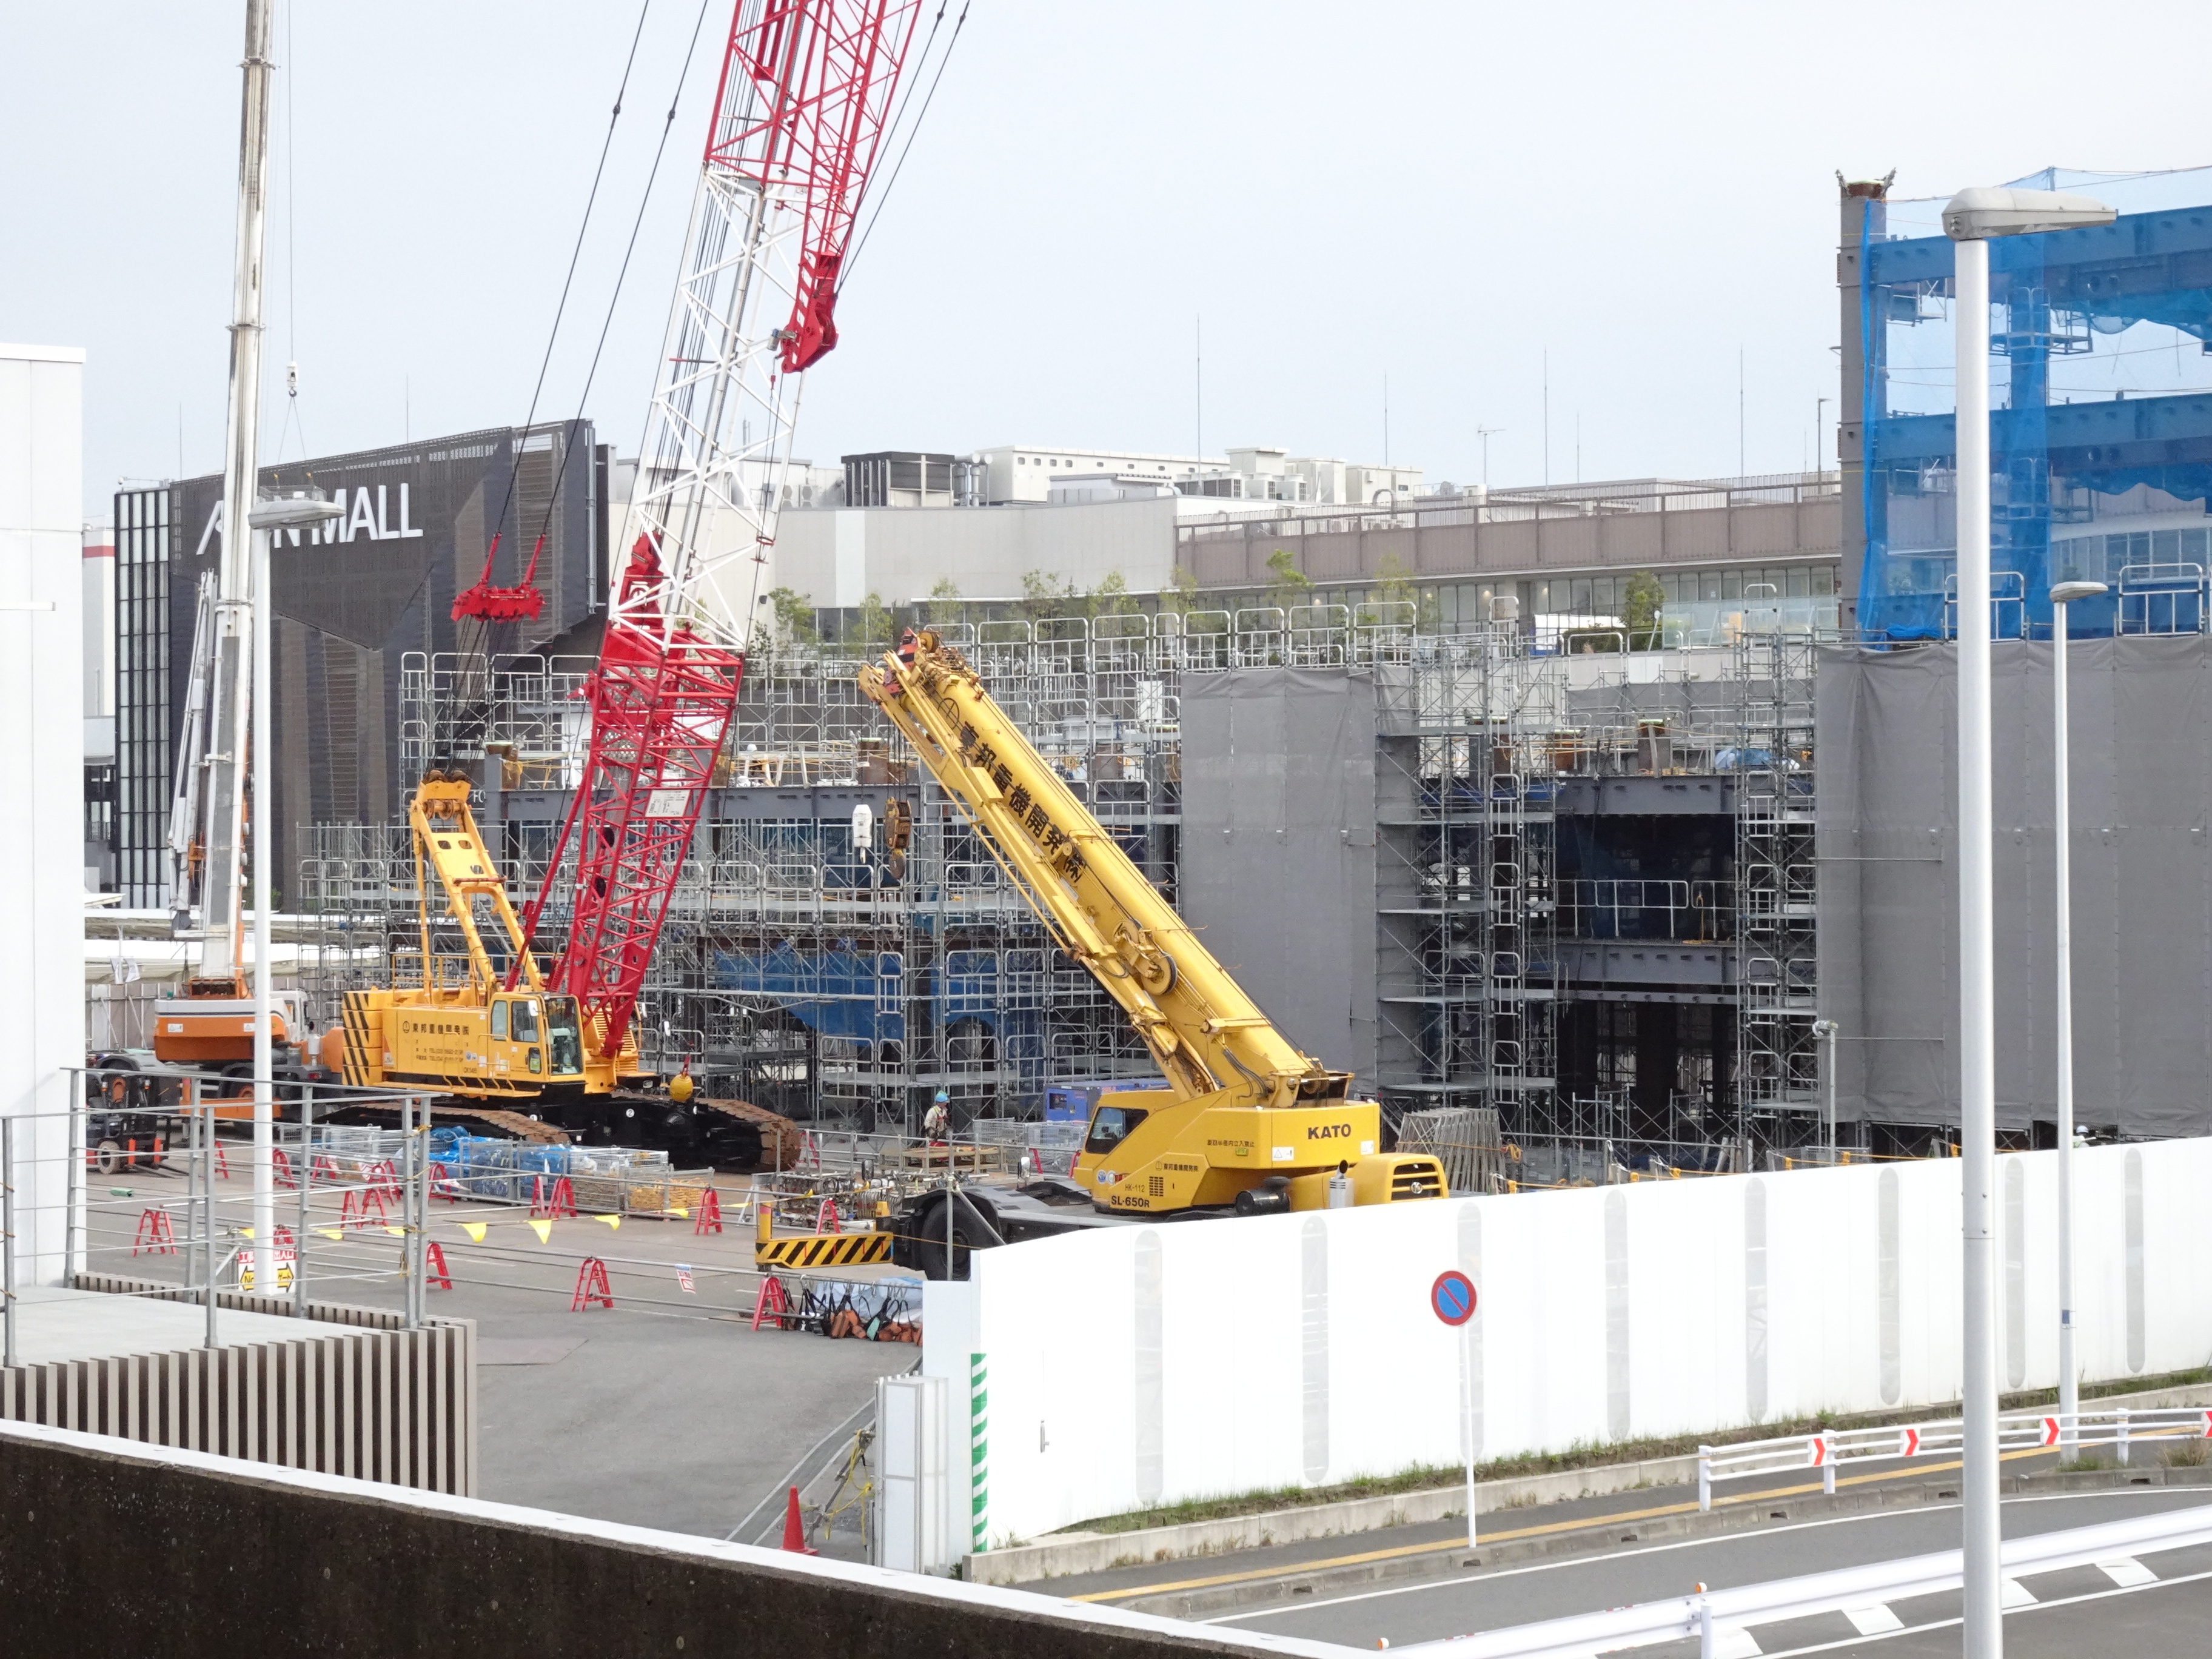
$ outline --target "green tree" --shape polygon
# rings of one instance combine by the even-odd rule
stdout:
[[[1639,571],[1628,577],[1623,593],[1624,619],[1631,650],[1655,649],[1660,643],[1660,614],[1666,598],[1663,586],[1652,572]]]
[[[1187,616],[1198,607],[1200,588],[1195,572],[1179,564],[1172,573],[1170,587],[1161,594],[1161,602],[1164,608],[1179,615]]]
[[[1289,550],[1279,548],[1267,556],[1266,563],[1273,579],[1268,592],[1268,604],[1287,611],[1292,607],[1310,603],[1315,584],[1311,579],[1296,568],[1295,556]]]
[[[1118,569],[1110,570],[1088,597],[1088,611],[1092,617],[1127,614],[1134,611],[1137,607],[1128,592],[1126,580]]]
[[[1378,567],[1374,598],[1380,603],[1391,605],[1409,605],[1414,607],[1414,619],[1418,626],[1432,629],[1441,622],[1441,609],[1435,590],[1420,587],[1413,574],[1394,552],[1385,554]],[[1380,619],[1403,621],[1403,613],[1395,610],[1382,612]]]
[[[933,585],[923,608],[927,625],[933,628],[957,619],[961,611],[959,587],[950,575],[940,577]]]
[[[1024,572],[1022,581],[1024,598],[1016,607],[1023,617],[1031,621],[1085,613],[1082,598],[1071,580],[1035,569]]]
[[[857,611],[854,629],[849,642],[872,652],[890,646],[893,634],[893,617],[878,594],[871,591],[864,596]]]
[[[819,637],[815,621],[815,612],[811,598],[787,586],[781,586],[772,590],[769,595],[777,630],[783,636],[801,643],[815,643]]]

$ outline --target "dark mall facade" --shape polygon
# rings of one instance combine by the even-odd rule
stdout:
[[[297,869],[299,825],[319,822],[388,822],[401,813],[401,677],[408,661],[486,644],[473,635],[464,642],[450,614],[456,594],[478,580],[493,532],[501,535],[495,581],[517,583],[540,529],[547,538],[535,580],[546,597],[542,616],[489,642],[497,651],[594,650],[605,584],[610,448],[596,444],[590,422],[578,421],[522,429],[495,428],[263,469],[263,490],[314,486],[346,509],[325,532],[280,532],[271,551],[275,866],[281,906],[284,872]],[[222,480],[213,475],[116,494],[118,757],[114,826],[118,884],[126,907],[158,908],[167,902],[165,847],[174,767],[191,678],[197,584],[221,556]]]

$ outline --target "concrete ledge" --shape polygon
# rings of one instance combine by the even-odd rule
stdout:
[[[1464,1514],[1464,1489],[1456,1484],[1382,1497],[1291,1508],[1217,1520],[1114,1533],[1081,1532],[1054,1534],[1033,1543],[967,1557],[964,1575],[978,1584],[1013,1585],[1057,1577],[1099,1572],[1151,1561],[1206,1557],[1281,1543],[1430,1522]],[[1485,1515],[1547,1503],[1695,1481],[1697,1460],[1693,1454],[1477,1483],[1478,1511]],[[2212,1383],[2085,1400],[2084,1409],[2150,1409],[2212,1405]]]
[[[54,1659],[159,1653],[166,1659],[235,1659],[240,1653],[302,1656],[467,1653],[474,1659],[606,1659],[614,1655],[774,1654],[777,1659],[1140,1659],[1273,1653],[1332,1659],[1342,1650],[1326,1644],[1194,1628],[1152,1616],[458,1498],[426,1494],[51,1428],[0,1423],[0,1628],[13,1632],[6,1650]]]
[[[1465,1488],[1455,1486],[1121,1533],[1058,1534],[1030,1545],[969,1556],[965,1567],[972,1583],[1007,1585],[1073,1574],[1097,1572],[1147,1561],[1208,1556],[1274,1544],[1439,1521],[1465,1513]],[[1695,1480],[1696,1458],[1691,1455],[1477,1483],[1478,1513],[1486,1515],[1547,1503]]]

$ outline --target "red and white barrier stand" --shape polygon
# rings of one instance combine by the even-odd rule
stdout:
[[[170,1217],[165,1209],[149,1207],[142,1212],[131,1254],[134,1257],[144,1254],[179,1254],[173,1235]]]
[[[718,1235],[723,1232],[723,1223],[717,1190],[709,1185],[705,1190],[695,1217],[694,1236]]]
[[[586,1257],[580,1265],[576,1285],[572,1297],[572,1311],[582,1311],[594,1304],[611,1310],[614,1306],[605,1262],[596,1257]]]

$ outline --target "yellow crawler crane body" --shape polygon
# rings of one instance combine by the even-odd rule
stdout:
[[[1346,1176],[1353,1204],[1445,1196],[1443,1169],[1432,1156],[1382,1153],[1379,1106],[1348,1097],[1351,1073],[1331,1071],[1288,1042],[994,701],[961,655],[925,630],[860,672],[860,686],[908,739],[920,759],[961,806],[1057,943],[1097,977],[1140,1033],[1169,1087],[1102,1095],[1073,1174],[1100,1210],[1160,1215],[1199,1207],[1321,1208],[1329,1203],[1331,1177]]]
[[[633,1041],[612,1055],[604,1053],[593,1030],[576,1030],[575,999],[549,994],[538,961],[526,948],[522,927],[469,806],[470,783],[434,778],[418,786],[410,811],[416,863],[422,985],[351,992],[345,994],[343,1076],[348,1083],[366,1085],[428,1085],[452,1095],[486,1099],[531,1100],[555,1089],[606,1096],[639,1068]],[[466,946],[459,957],[434,952],[433,878]],[[485,909],[500,931],[506,952],[521,966],[514,988],[507,990],[485,944],[478,917]]]

